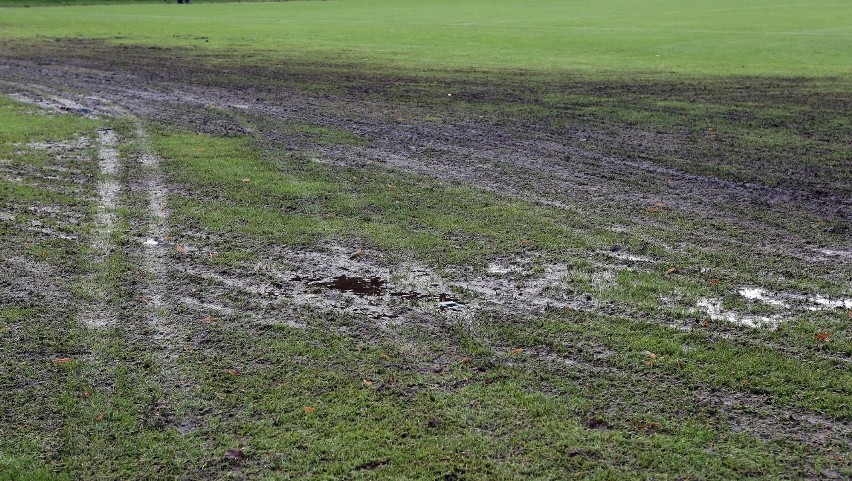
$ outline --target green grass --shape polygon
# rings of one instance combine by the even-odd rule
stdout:
[[[465,325],[425,311],[398,326],[381,326],[363,316],[272,303],[307,328],[258,323],[238,310],[214,323],[201,323],[197,312],[175,305],[161,310],[182,334],[168,347],[136,301],[144,273],[132,247],[144,236],[145,193],[124,191],[108,257],[95,260],[89,246],[98,176],[94,149],[83,150],[76,177],[55,176],[56,158],[25,143],[90,137],[107,124],[128,138],[130,124],[53,114],[0,97],[0,157],[5,176],[0,176],[0,207],[14,215],[0,219],[0,254],[42,266],[61,302],[9,294],[0,308],[0,478],[27,480],[100,479],[407,479],[704,479],[850,477],[852,468],[847,445],[820,446],[775,438],[794,420],[774,418],[763,410],[852,421],[852,379],[843,361],[852,353],[852,333],[846,310],[805,312],[772,331],[701,322],[706,316],[690,309],[699,298],[722,298],[724,307],[760,315],[776,309],[736,296],[736,286],[761,285],[781,291],[847,295],[848,285],[800,260],[755,250],[764,234],[672,207],[651,215],[644,205],[574,203],[558,209],[440,179],[369,165],[346,167],[326,163],[314,149],[370,147],[370,140],[336,125],[275,121],[199,106],[199,117],[232,116],[247,135],[220,137],[181,131],[173,125],[148,125],[167,180],[170,235],[203,238],[219,257],[195,259],[200,266],[248,276],[259,260],[280,248],[365,247],[391,266],[410,261],[442,273],[458,268],[477,277],[492,260],[521,258],[533,263],[517,282],[533,279],[550,263],[567,267],[560,288],[577,297],[594,296],[595,307],[518,315],[486,307]],[[438,123],[444,118],[528,119],[553,126],[580,125],[603,132],[636,129],[683,134],[676,153],[652,161],[686,171],[784,186],[786,169],[815,169],[832,192],[847,192],[849,122],[830,95],[844,100],[852,9],[844,3],[750,2],[535,2],[351,1],[274,4],[107,6],[0,10],[0,38],[30,41],[56,37],[191,48],[172,57],[231,68],[234,62],[277,64],[296,59],[307,71],[332,58],[340,76],[308,77],[228,72],[209,81],[326,93],[368,101],[389,96],[404,117]],[[840,239],[812,230],[811,216],[792,210],[742,213],[815,241]],[[791,91],[791,83],[767,83],[768,97],[754,100],[755,84],[740,94],[732,75],[842,77],[839,82],[814,79]],[[700,83],[708,90],[627,92],[635,72]],[[80,322],[82,307],[100,303],[123,313],[115,328],[91,330]],[[503,80],[520,95],[449,99],[445,90],[487,89]],[[79,242],[45,238],[24,229],[33,220],[80,236]],[[609,250],[614,244],[658,262],[618,267]],[[594,75],[599,83],[567,87],[551,80],[580,72]],[[534,79],[509,75],[478,83],[500,69],[531,69],[544,74]],[[278,130],[291,142],[286,149],[265,139],[259,126]],[[219,295],[240,308],[252,306],[237,290]],[[143,185],[129,167],[118,176],[125,187]],[[82,220],[38,214],[40,208],[61,208]],[[242,448],[244,461],[224,459],[227,449]],[[351,92],[380,78],[385,82],[364,94]],[[834,335],[828,344],[814,339],[825,331]],[[409,75],[386,79],[399,66]],[[55,365],[50,359],[68,356],[73,362]],[[710,126],[721,141],[707,141]],[[123,145],[123,156],[140,146]]]
[[[347,0],[343,1],[172,5],[110,5],[4,10],[0,20],[0,38],[95,38],[117,43],[194,47],[213,53],[240,50],[244,57],[258,56],[268,61],[291,57],[311,57],[318,60],[361,62],[417,68],[513,69],[584,72],[599,74],[632,73],[694,75],[848,76],[852,54],[852,6],[848,2],[824,0],[804,4],[796,0],[717,1],[710,4],[700,0],[667,0],[645,1],[542,0],[535,2],[476,0],[462,2],[448,1]]]

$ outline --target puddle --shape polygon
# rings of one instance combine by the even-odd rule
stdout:
[[[742,288],[737,292],[743,297],[750,300],[758,300],[769,305],[786,308],[789,308],[789,304],[770,295],[765,289],[759,288]]]
[[[610,256],[617,259],[631,262],[642,263],[654,263],[658,262],[655,259],[645,256],[629,254],[629,253],[618,251],[614,251],[606,253]]]
[[[852,310],[852,299],[832,299],[819,295],[804,295],[780,293],[773,293],[763,288],[747,287],[738,290],[738,294],[747,299],[759,301],[768,305],[784,309],[788,312],[796,310],[805,310],[810,311],[829,310],[841,308]],[[779,314],[768,316],[755,316],[723,310],[721,300],[701,299],[697,302],[696,307],[703,310],[714,320],[720,320],[751,327],[776,327],[786,318]]]
[[[807,310],[834,309],[839,308],[852,309],[852,299],[829,299],[819,295],[807,298],[808,300],[818,305],[816,306],[809,306]]]
[[[732,311],[725,311],[722,307],[722,302],[718,300],[700,299],[696,305],[699,308],[704,309],[709,317],[715,321],[724,321],[749,327],[764,327],[775,328],[782,320],[779,316],[752,316],[740,314]]]
[[[769,305],[789,309],[793,308],[794,306],[812,311],[837,309],[838,308],[852,309],[852,299],[830,299],[818,294],[809,296],[805,295],[778,293],[773,293],[761,288],[742,288],[737,292],[745,298],[751,300],[757,300]]]
[[[841,257],[852,258],[852,249],[820,249],[817,251],[824,255],[832,257]]]

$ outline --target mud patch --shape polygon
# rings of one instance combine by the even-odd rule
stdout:
[[[317,286],[344,292],[350,292],[359,296],[380,296],[384,294],[386,281],[379,277],[369,277],[369,278],[345,275],[341,275],[330,279],[315,279],[306,281],[308,286]],[[298,275],[293,280],[298,282],[302,280]]]

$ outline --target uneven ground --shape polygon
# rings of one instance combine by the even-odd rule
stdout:
[[[0,142],[1,249],[0,474],[15,479],[365,479],[376,478],[471,479],[584,477],[846,479],[852,476],[852,164],[852,94],[843,78],[592,79],[551,74],[392,70],[362,65],[320,65],[292,60],[262,67],[187,50],[108,45],[97,41],[68,40],[42,43],[5,42],[0,60]],[[441,293],[465,304],[440,309]]]

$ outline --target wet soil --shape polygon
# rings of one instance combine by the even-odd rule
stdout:
[[[567,210],[581,209],[611,229],[672,230],[647,215],[649,206],[661,205],[699,220],[697,228],[677,232],[681,246],[715,244],[737,248],[745,256],[789,258],[793,269],[807,270],[830,282],[849,282],[852,260],[846,253],[852,240],[852,184],[848,166],[829,164],[793,169],[776,155],[709,137],[706,130],[653,129],[591,116],[543,100],[553,93],[621,100],[647,108],[648,100],[718,102],[731,108],[722,115],[730,121],[757,122],[742,106],[758,98],[769,106],[809,112],[812,118],[787,126],[829,149],[850,148],[849,138],[804,130],[836,112],[852,110],[849,92],[826,95],[806,79],[741,79],[686,83],[602,81],[505,73],[498,79],[472,72],[463,79],[450,77],[435,86],[436,75],[372,74],[348,66],[278,65],[266,67],[181,61],[193,53],[72,41],[46,44],[8,44],[0,58],[0,91],[45,107],[81,115],[107,115],[168,124],[178,129],[222,135],[251,135],[266,149],[317,151],[322,162],[346,166],[376,166],[457,182]],[[194,195],[150,168],[131,175],[145,215],[135,219],[132,256],[159,281],[139,281],[131,308],[143,310],[164,357],[174,356],[187,340],[202,350],[210,347],[189,322],[230,320],[251,326],[275,324],[301,329],[313,324],[379,343],[387,339],[410,348],[415,370],[439,371],[464,353],[450,334],[456,324],[474,332],[479,318],[526,318],[568,309],[641,316],[641,311],[604,304],[584,293],[560,290],[567,268],[541,259],[495,259],[490,267],[472,272],[451,266],[442,272],[417,262],[395,264],[376,251],[353,260],[351,247],[329,245],[316,249],[264,248],[254,269],[228,268],[208,262],[216,241],[184,232],[180,243],[166,240],[164,200],[168,192]],[[567,356],[544,346],[528,353],[522,362],[587,381],[606,372],[616,389],[640,390],[654,382],[672,386],[671,399],[646,398],[644,406],[600,405],[599,412],[638,413],[650,406],[676,417],[690,417],[670,406],[711,405],[701,415],[761,439],[791,441],[816,448],[849,446],[852,430],[848,423],[777,405],[757,394],[701,388],[660,373],[644,380],[612,362],[605,346]],[[0,282],[3,300],[52,295],[49,269],[16,256],[2,261],[12,276]],[[362,143],[327,143],[275,127],[280,121],[329,126],[367,140]],[[589,254],[608,258],[600,282],[608,282],[614,272],[656,262],[652,257],[629,254],[616,245],[609,252]],[[335,324],[323,316],[299,317],[298,309],[352,316],[352,325]],[[737,169],[727,158],[746,154],[757,165],[747,173]],[[438,354],[418,346],[423,333],[447,346]],[[497,362],[515,363],[510,346],[493,346]],[[202,419],[173,420],[181,429],[204,424]],[[170,383],[185,387],[181,372],[174,372]],[[544,265],[538,275],[526,275],[528,265]],[[448,299],[459,303],[459,310],[440,309]],[[593,415],[592,428],[607,429],[605,422]],[[157,167],[155,160],[139,158],[137,164]],[[173,308],[174,315],[161,318],[161,307]],[[50,146],[70,155],[72,147]],[[736,329],[726,333],[745,343]],[[847,358],[833,360],[848,367]],[[132,142],[145,143],[141,134]]]

